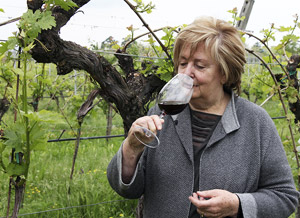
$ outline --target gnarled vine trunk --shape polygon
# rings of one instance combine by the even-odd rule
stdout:
[[[97,54],[90,50],[75,43],[61,39],[59,35],[60,30],[75,13],[78,9],[90,0],[73,0],[80,7],[66,11],[58,7],[53,8],[52,13],[56,20],[56,27],[49,30],[44,31],[39,35],[38,39],[47,49],[46,51],[41,44],[37,42],[30,55],[38,62],[43,63],[54,63],[57,67],[57,74],[64,75],[69,73],[73,70],[85,70],[99,85],[101,97],[110,103],[114,103],[122,118],[126,134],[133,121],[139,117],[145,115],[148,110],[149,102],[154,99],[155,94],[162,88],[165,82],[159,79],[156,75],[144,76],[136,69],[134,69],[133,60],[130,56],[120,55],[116,54],[121,69],[126,73],[123,77],[104,57]],[[40,10],[42,5],[39,0],[33,0],[29,7],[33,10]],[[118,54],[123,52],[119,49]]]

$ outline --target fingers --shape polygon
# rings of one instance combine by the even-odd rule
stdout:
[[[198,208],[205,208],[211,206],[211,203],[206,201],[208,200],[207,199],[199,195],[197,194],[199,193],[193,193],[192,196],[189,197],[189,199],[191,202],[192,203]]]
[[[204,214],[207,218],[220,217],[233,216],[237,214],[239,205],[239,200],[236,194],[223,190],[215,189],[216,190],[200,191],[196,192],[198,193],[193,193],[189,198],[192,204],[194,204],[197,208],[197,212],[200,214]]]
[[[200,217],[213,217],[213,213],[212,215],[211,210],[210,204],[207,204],[206,200],[202,197],[200,197],[197,193],[193,193],[192,196],[189,197],[189,199],[193,205],[194,204],[197,208],[197,213],[200,214]]]
[[[137,119],[132,125],[129,131],[128,136],[125,141],[127,142],[125,143],[131,146],[128,146],[138,150],[139,150],[144,147],[145,144],[148,144],[154,140],[156,135],[158,131],[162,129],[162,125],[164,122],[164,120],[159,118],[159,116],[155,115],[151,115],[153,116],[145,116]],[[147,130],[151,131],[150,134]],[[139,127],[143,127],[145,129],[143,129]],[[153,134],[151,134],[152,131]]]
[[[216,190],[201,191],[197,191],[197,194],[198,196],[203,198],[207,200],[209,199],[217,196],[220,195],[220,191],[221,191],[223,190],[219,190],[215,189]]]
[[[153,116],[145,116],[138,119],[133,123],[133,126],[139,126],[144,127],[155,133],[159,130],[163,129],[162,128],[162,125],[164,121],[164,120],[159,118],[159,116],[155,115],[151,115]]]

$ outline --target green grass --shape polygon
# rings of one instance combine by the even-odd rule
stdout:
[[[298,172],[295,154],[294,151],[291,134],[288,126],[288,122],[285,118],[283,119],[273,119],[284,146],[287,157],[293,173],[295,183],[297,184],[298,182]],[[281,116],[285,116],[285,114],[280,101],[279,102],[278,97],[273,97],[273,99],[265,104],[263,107],[269,114],[272,118],[281,117]],[[298,140],[300,139],[300,135],[298,129],[298,128],[292,119],[291,124],[295,142],[297,148],[299,145]],[[288,117],[289,116],[293,113],[289,110],[287,102],[286,104],[287,109],[288,113]]]
[[[102,139],[82,140],[80,143],[72,181],[70,177],[75,144],[75,141],[47,143],[44,150],[34,151],[31,154],[31,163],[24,196],[23,207],[19,210],[19,215],[24,214],[24,217],[37,218],[63,217],[72,218],[93,218],[97,217],[102,218],[135,217],[135,211],[137,200],[128,200],[121,197],[113,191],[107,181],[106,172],[107,165],[122,143],[123,137],[113,138],[108,140]],[[104,136],[106,131],[106,118],[100,108],[95,107],[93,111],[86,118],[82,126],[81,137],[98,136]],[[7,208],[9,179],[7,174],[0,172],[0,217],[5,217]],[[57,126],[49,129],[49,133],[50,139],[57,139],[64,129],[68,129],[61,138],[74,138],[75,136],[68,126]],[[122,119],[116,115],[113,121],[112,135],[116,135],[123,134]],[[7,116],[5,122],[9,123],[12,116],[11,111]],[[10,150],[2,156],[8,162]],[[11,209],[13,208],[14,200],[14,191],[12,192]],[[78,131],[76,125],[73,125],[74,131]],[[77,122],[74,118],[73,124]]]
[[[18,214],[23,214],[41,211],[84,205],[90,205],[99,203],[98,205],[66,209],[32,215],[28,217],[108,217],[134,217],[134,212],[136,201],[118,201],[123,199],[116,194],[110,187],[106,178],[106,168],[109,162],[121,143],[121,139],[111,139],[107,145],[105,139],[99,140],[90,140],[82,141],[79,148],[73,179],[69,179],[72,163],[75,142],[48,143],[47,150],[33,152],[28,181],[27,182],[23,207]],[[1,193],[7,193],[8,187],[8,178],[2,173],[0,177],[1,185]],[[7,203],[7,195],[1,194],[1,200],[0,211],[4,211]],[[6,214],[0,214],[1,217]],[[116,201],[109,203],[104,202]],[[70,194],[68,193],[70,188]]]
[[[287,158],[291,167],[295,183],[298,190],[299,190],[298,183],[298,172],[296,159],[290,131],[288,126],[288,122],[285,118],[281,118],[279,119],[273,119],[279,134],[283,143]],[[264,103],[263,107],[269,114],[272,118],[275,118],[285,116],[285,114],[281,103],[277,96],[275,96],[269,101],[265,104]],[[296,146],[299,146],[298,141],[300,137],[299,133],[298,128],[292,120],[291,125],[292,129]],[[288,107],[288,103],[284,102],[288,112],[288,115],[292,114]],[[294,218],[296,214],[292,214],[289,218]],[[256,104],[260,105],[260,102]]]

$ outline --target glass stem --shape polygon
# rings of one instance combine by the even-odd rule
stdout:
[[[164,110],[163,109],[159,117],[161,119],[163,119],[166,114]]]

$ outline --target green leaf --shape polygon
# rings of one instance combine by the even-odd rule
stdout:
[[[4,54],[7,50],[8,52],[8,42],[7,41],[5,42],[0,42],[0,55]]]
[[[36,124],[32,129],[30,133],[30,149],[33,150],[43,150],[46,146],[48,138],[47,134],[44,128],[40,124]]]
[[[6,147],[6,145],[4,143],[0,142],[0,165],[4,171],[5,173],[6,171],[6,167],[3,162],[2,158],[2,154]]]
[[[77,4],[70,0],[47,0],[43,2],[51,5],[52,4],[59,6],[63,9],[67,11],[72,8],[78,7]]]
[[[7,173],[11,176],[18,176],[25,175],[26,169],[26,165],[22,164],[18,164],[13,162],[11,164],[10,162],[6,169]]]
[[[173,77],[171,76],[173,75],[169,74],[164,73],[166,74],[161,74],[160,79],[161,79],[167,82]]]
[[[0,142],[0,156],[1,154],[4,150],[5,150],[6,146],[3,142]]]
[[[17,37],[9,37],[7,41],[5,42],[0,42],[0,56],[6,52],[6,51],[10,50],[15,49],[15,48],[18,44],[18,42],[16,38]]]
[[[280,26],[278,29],[279,32],[287,32],[291,30],[292,28],[293,27],[288,27]]]
[[[52,16],[51,11],[48,11],[42,12],[38,10],[33,13],[32,9],[27,11],[27,12],[22,15],[22,19],[20,21],[18,25],[19,28],[22,29],[21,36],[24,38],[28,37],[30,39],[27,43],[31,43],[38,35],[43,30],[49,29],[56,25],[55,18]]]
[[[18,75],[22,78],[24,74],[23,70],[19,68],[15,68],[14,67],[13,72]]]
[[[24,114],[22,115],[29,118],[29,120],[30,120],[38,122],[43,122],[59,124],[65,124],[65,122],[60,114],[57,113],[52,111],[48,111],[43,109],[44,110],[42,110],[38,112],[29,112],[28,114]]]
[[[245,19],[245,16],[241,16],[243,17],[236,17],[237,22],[238,21],[241,21]]]
[[[286,94],[288,98],[288,100],[290,103],[294,103],[297,102],[298,90],[293,87],[289,86],[286,90]]]
[[[56,26],[56,22],[55,19],[52,15],[51,11],[48,11],[44,12],[42,17],[40,19],[38,23],[39,27],[44,30],[51,29],[51,28]]]
[[[120,48],[121,47],[117,44],[115,44],[111,47],[115,50],[116,50]]]
[[[153,37],[151,37],[153,36],[149,34],[148,36],[148,40],[145,40],[145,42],[147,42],[152,45],[156,42],[155,41]]]
[[[299,37],[295,35],[291,34],[289,35],[283,36],[282,40],[281,41],[284,45],[284,42],[286,42],[290,40],[290,41],[297,42],[299,39]]]
[[[287,119],[292,121],[295,120],[295,115],[290,113],[288,114],[287,115]]]
[[[25,144],[25,133],[23,125],[19,124],[21,123],[15,123],[17,124],[12,124],[9,128],[5,130],[5,137],[7,140],[3,143],[7,146],[15,149],[15,152],[24,152],[23,149],[23,148]]]
[[[27,52],[31,50],[35,45],[34,46],[34,41],[32,41],[29,45],[24,48],[23,49],[24,52]]]

